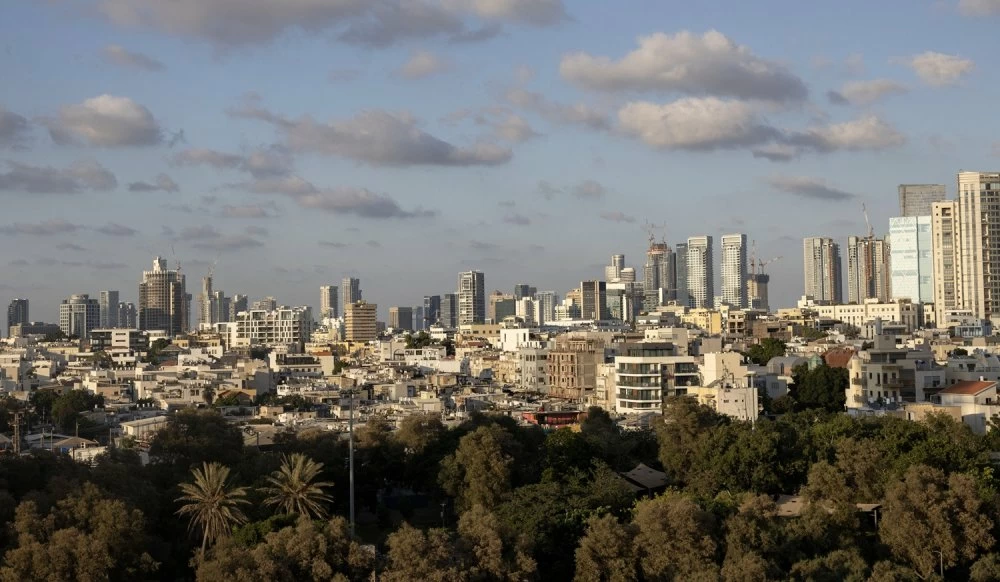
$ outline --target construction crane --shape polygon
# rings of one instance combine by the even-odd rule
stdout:
[[[865,219],[867,230],[867,234],[869,239],[874,239],[874,230],[870,222],[868,213],[865,205],[863,202],[862,206],[863,214]]]
[[[758,262],[758,267],[760,274],[764,274],[764,267],[765,267],[783,258],[783,256],[779,256],[772,258],[765,261],[760,259]]]
[[[665,230],[666,224],[660,225],[647,221],[644,222],[642,229],[647,234],[650,246],[651,247],[655,244],[656,240],[656,231],[660,229]],[[665,244],[665,233],[661,238]]]

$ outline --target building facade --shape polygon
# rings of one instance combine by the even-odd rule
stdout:
[[[347,341],[366,342],[375,340],[378,334],[377,317],[377,305],[361,300],[347,306],[344,315],[344,336]]]
[[[605,281],[592,280],[581,282],[581,318],[601,321],[609,319],[607,304],[607,285]]]
[[[331,285],[320,286],[320,319],[335,319],[339,317],[339,287]]]
[[[388,327],[398,330],[413,331],[413,311],[412,307],[392,306],[389,310],[389,318]]]
[[[170,336],[180,335],[188,331],[190,298],[186,290],[185,275],[178,270],[167,270],[166,260],[156,257],[153,262],[153,270],[144,271],[142,281],[139,286],[138,322],[139,328],[148,331],[161,331]]]
[[[29,315],[29,300],[22,298],[15,298],[10,301],[7,312],[7,325],[8,335],[10,332],[10,328],[16,325],[26,324],[30,322]]]
[[[946,187],[942,184],[901,184],[898,188],[900,216],[907,217],[930,216],[933,203],[944,200],[946,196]]]
[[[840,247],[833,239],[825,237],[809,237],[804,239],[804,295],[811,297],[817,301],[837,303],[842,303],[842,277]]]
[[[450,294],[445,294],[441,296],[439,321],[442,327],[449,329],[456,329],[458,326],[458,298],[457,294],[452,293]]]
[[[885,240],[872,237],[861,237],[853,236],[848,238],[848,302],[857,304],[867,299],[876,299],[880,302],[888,302],[891,294],[890,283],[889,248]]]
[[[234,346],[261,345],[273,347],[279,346],[296,345],[300,348],[310,339],[312,323],[311,307],[287,307],[281,306],[274,310],[249,310],[241,313],[236,317],[235,326]]]
[[[676,288],[675,301],[680,305],[690,306],[690,296],[688,284],[688,269],[687,264],[688,246],[686,242],[675,244],[675,266]]]
[[[86,294],[71,295],[59,305],[59,323],[60,329],[66,336],[73,336],[83,339],[88,339],[92,330],[99,327],[100,317],[100,305],[98,299],[92,299]]]
[[[424,329],[428,329],[432,325],[439,322],[441,309],[441,295],[431,295],[424,297],[423,307]]]
[[[715,295],[714,280],[713,236],[696,236],[687,238],[687,286],[689,297],[689,306],[695,308],[713,308]]]
[[[643,285],[644,295],[643,308],[648,311],[653,311],[656,307],[677,299],[677,289],[676,254],[667,244],[651,242],[646,257],[646,262],[643,267]],[[620,280],[622,271],[618,271],[618,279]]]
[[[890,217],[889,243],[890,249],[890,283],[892,300],[906,299],[918,303],[929,303],[934,301],[934,259],[932,248],[932,217],[928,216]]]
[[[748,297],[748,289],[746,283],[748,277],[747,268],[747,234],[729,234],[721,236],[721,271],[722,301],[734,307],[744,309],[749,306]]]
[[[962,267],[960,225],[958,218],[958,201],[943,201],[932,204],[931,225],[933,268],[933,301],[938,312],[963,308],[964,302],[961,271]]]
[[[484,323],[486,322],[486,314],[485,278],[483,273],[479,271],[460,272],[458,279],[458,325]]]
[[[360,281],[358,278],[348,277],[342,280],[341,286],[339,291],[341,295],[342,311],[346,317],[347,306],[362,300],[362,290],[360,286]]]
[[[976,317],[993,321],[995,327],[1000,321],[1000,172],[959,172],[958,177],[958,202],[962,288],[964,303],[963,307],[972,310]]]
[[[118,319],[119,292],[114,290],[108,290],[99,292],[99,297],[100,319],[99,326],[103,328],[114,328],[120,325]]]

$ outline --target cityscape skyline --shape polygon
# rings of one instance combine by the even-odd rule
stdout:
[[[412,30],[369,12],[342,14],[318,1],[315,14],[288,3],[262,3],[259,9],[207,0],[195,19],[189,3],[116,0],[98,3],[14,3],[0,24],[8,49],[0,53],[9,89],[0,102],[0,190],[7,211],[0,223],[0,297],[32,297],[35,318],[53,322],[66,296],[115,289],[134,303],[135,269],[156,254],[184,267],[190,293],[215,264],[215,288],[317,307],[316,288],[351,276],[364,280],[364,297],[384,308],[418,304],[424,295],[450,292],[455,273],[475,269],[488,273],[487,291],[524,282],[563,293],[600,276],[610,254],[624,254],[637,270],[647,249],[642,222],[665,224],[661,237],[675,249],[689,237],[746,233],[761,257],[786,256],[768,268],[772,306],[792,304],[801,293],[802,265],[790,250],[808,236],[832,236],[846,252],[848,236],[865,236],[864,203],[879,238],[898,210],[899,184],[943,184],[954,199],[957,170],[996,168],[997,141],[983,126],[997,81],[981,73],[992,56],[992,3],[950,2],[808,6],[782,1],[726,8],[640,4],[642,10],[609,12],[604,5],[562,1],[474,3],[443,2],[440,25]],[[858,9],[893,17],[893,29],[852,17]],[[835,30],[852,30],[846,46]],[[377,127],[377,141],[359,138]],[[783,23],[760,15],[783,13]]]

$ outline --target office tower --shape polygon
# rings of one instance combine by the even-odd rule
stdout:
[[[768,312],[769,310],[768,286],[770,277],[766,274],[761,272],[748,275],[747,282],[747,292],[748,308]]]
[[[676,286],[675,299],[678,305],[690,306],[690,296],[687,277],[688,269],[687,264],[688,246],[686,242],[675,244],[675,274]]]
[[[599,321],[608,320],[609,318],[607,307],[607,293],[606,282],[593,280],[581,282],[581,318]]]
[[[423,306],[414,306],[412,309],[412,329],[416,331],[422,331],[427,329]]]
[[[250,309],[254,311],[275,311],[278,307],[278,303],[275,297],[271,296],[267,296],[253,303]]]
[[[516,300],[527,298],[533,299],[538,289],[527,284],[516,284],[514,287],[513,299]]]
[[[167,270],[166,260],[156,257],[153,262],[153,270],[143,272],[143,279],[139,286],[138,323],[140,329],[151,331],[163,331],[169,336],[175,336],[187,332],[189,324],[188,312],[190,298],[186,291],[185,276],[178,270]]]
[[[934,280],[933,275],[934,257],[932,253],[932,216],[890,217],[889,237],[890,257],[890,279],[891,296],[892,300],[907,299],[915,303],[929,303],[934,301]]]
[[[626,267],[620,270],[618,281],[624,283],[636,283],[636,273],[634,267]]]
[[[828,302],[837,304],[842,303],[842,276],[840,247],[833,239],[824,237],[809,237],[804,239],[804,277],[805,281],[804,294],[818,301]]]
[[[606,283],[606,303],[609,319],[629,322],[633,322],[636,316],[644,310],[645,293],[643,283],[621,281],[614,283]]]
[[[230,318],[231,304],[231,300],[225,296],[222,290],[213,292],[210,302],[210,311],[212,323],[228,322],[232,320]]]
[[[962,286],[964,303],[963,308],[972,310],[975,317],[1000,322],[1000,228],[992,228],[1000,222],[1000,172],[959,172],[958,177],[958,201]]]
[[[535,308],[537,301],[529,297],[523,297],[523,298],[515,301],[515,317],[521,319],[526,325],[537,325],[537,320]]]
[[[479,271],[460,272],[458,279],[458,325],[485,323],[486,318],[485,283],[484,274]]]
[[[362,300],[362,291],[360,287],[360,280],[356,278],[347,277],[342,280],[340,289],[342,305],[343,307],[342,311],[346,314],[346,306],[356,302]]]
[[[931,215],[932,203],[945,200],[946,196],[946,186],[941,184],[901,184],[898,188],[900,216],[905,217],[927,216]]]
[[[890,297],[890,288],[889,249],[884,239],[879,239],[872,236],[864,237],[853,236],[848,238],[848,303],[862,304],[866,299],[876,299],[881,303],[887,302]]]
[[[86,294],[71,295],[68,299],[61,301],[59,312],[59,323],[61,331],[68,336],[75,336],[81,339],[88,339],[91,331],[99,326],[100,320],[100,302],[96,299],[92,299]]]
[[[10,301],[7,313],[7,326],[9,336],[11,326],[29,323],[29,299],[15,298]]]
[[[325,285],[320,287],[320,318],[325,319],[329,318],[334,319],[339,317],[338,286]]]
[[[413,311],[411,307],[392,306],[389,310],[389,319],[388,326],[396,330],[413,331]]]
[[[675,254],[666,243],[656,243],[651,240],[649,249],[647,251],[646,262],[643,268],[644,310],[650,311],[665,303],[676,299],[676,277]]]
[[[137,329],[138,325],[137,310],[135,304],[130,302],[119,302],[117,316],[119,327],[127,329]]]
[[[714,304],[715,293],[714,286],[713,236],[697,236],[688,238],[687,243],[688,250],[687,255],[687,282],[690,299],[690,306],[696,308],[712,308]]]
[[[347,305],[344,314],[344,322],[345,340],[350,341],[368,342],[376,339],[378,334],[377,317],[377,305],[368,303],[362,299],[354,303]]]
[[[555,319],[555,308],[558,302],[558,298],[556,293],[552,291],[543,291],[536,294],[536,298],[539,304],[536,312],[536,316],[540,326]]]
[[[198,322],[199,328],[203,325],[208,326],[214,323],[212,305],[214,297],[213,288],[213,279],[211,275],[202,278],[202,290],[198,297]]]
[[[961,243],[958,205],[958,201],[941,201],[932,204],[931,227],[933,266],[933,299],[937,314],[947,310],[961,309],[964,304],[964,296],[962,286],[962,258],[960,252]]]
[[[428,328],[439,321],[441,309],[441,296],[439,295],[424,296],[423,317],[424,315],[424,329]]]
[[[733,307],[744,309],[749,306],[746,281],[748,277],[747,266],[747,236],[743,234],[728,234],[721,237],[721,271],[722,301]]]
[[[235,294],[231,299],[230,303],[229,318],[231,322],[236,321],[238,313],[249,310],[248,300],[248,296],[243,294]]]
[[[515,314],[515,299],[513,294],[507,294],[495,289],[487,297],[486,319],[493,322],[500,322],[504,317]]]
[[[614,254],[611,259],[611,264],[605,267],[605,281],[609,283],[618,282],[620,281],[622,271],[625,267],[625,256],[622,254]]]
[[[440,305],[440,311],[438,320],[444,329],[453,329],[457,328],[458,322],[458,294],[445,294],[441,296]]]
[[[118,317],[119,291],[107,290],[99,292],[99,307],[100,311],[99,322],[99,327],[104,329],[111,328],[115,328],[119,326]]]

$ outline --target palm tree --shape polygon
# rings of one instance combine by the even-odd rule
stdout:
[[[270,495],[263,503],[280,507],[286,513],[293,513],[312,518],[324,518],[327,514],[325,504],[332,501],[332,497],[324,493],[324,488],[332,486],[332,482],[315,481],[322,471],[323,465],[300,453],[296,453],[289,456],[283,455],[280,469],[274,472],[266,480],[273,486],[262,489]]]
[[[201,550],[203,555],[209,542],[213,543],[230,532],[232,527],[248,522],[245,514],[239,509],[239,505],[249,503],[245,498],[247,491],[247,487],[232,487],[227,483],[230,472],[229,468],[217,462],[205,463],[202,468],[192,469],[193,482],[180,484],[180,488],[184,495],[175,501],[185,503],[176,513],[190,516],[189,529],[201,528],[203,536]]]

